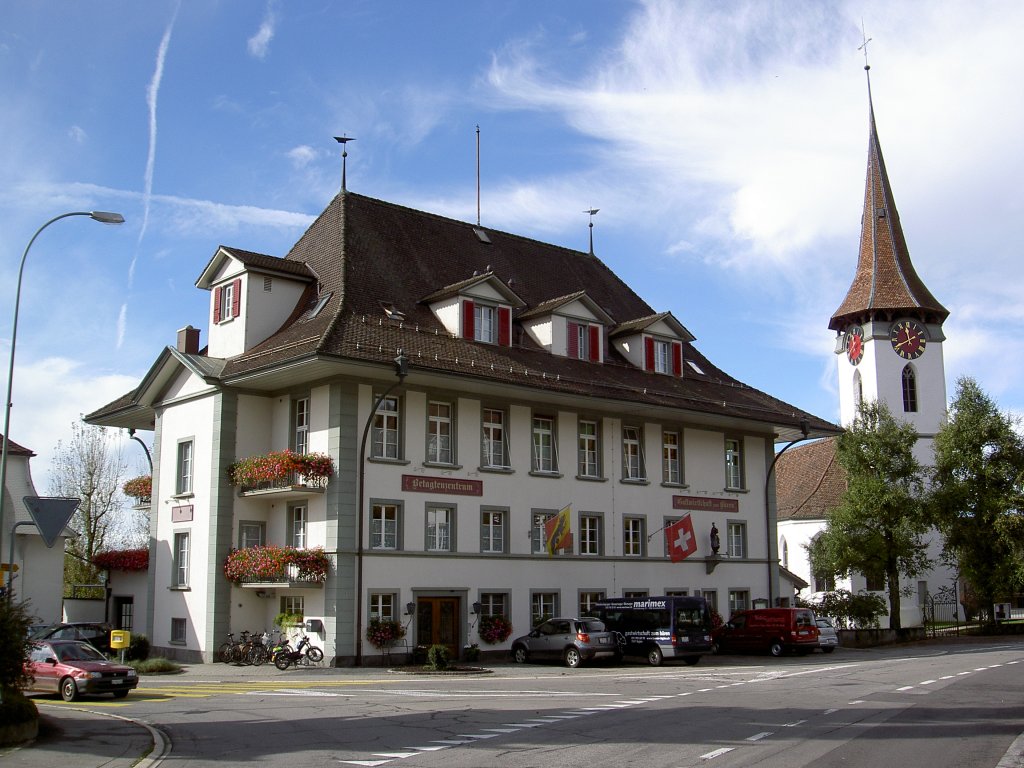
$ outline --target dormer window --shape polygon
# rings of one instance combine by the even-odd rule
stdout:
[[[236,279],[220,287],[213,289],[214,311],[213,322],[220,324],[240,315],[241,287],[241,278]]]
[[[467,300],[463,300],[463,338],[475,340],[480,342],[505,346],[511,346],[511,310],[508,306],[494,305]]]
[[[676,376],[682,376],[682,343],[646,336],[645,341],[645,366],[646,370],[658,373]]]
[[[476,304],[474,307],[474,340],[492,344],[497,342],[497,316],[496,308],[488,306]]]
[[[567,321],[567,357],[595,362],[600,362],[600,351],[601,345],[600,326],[591,324]]]

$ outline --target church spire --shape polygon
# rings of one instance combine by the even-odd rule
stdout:
[[[917,274],[912,264],[886,170],[878,137],[871,93],[870,66],[866,64],[869,107],[869,138],[867,174],[863,207],[859,257],[854,279],[845,298],[830,320],[829,329],[842,330],[850,324],[875,318],[892,319],[902,315],[909,315],[927,322],[943,322],[949,313],[934,297]]]

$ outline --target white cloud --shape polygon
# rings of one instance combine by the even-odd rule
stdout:
[[[85,130],[81,126],[75,125],[68,129],[68,137],[76,144],[83,144],[87,140],[88,136]]]
[[[248,50],[251,55],[259,59],[264,59],[268,52],[270,43],[274,36],[277,17],[275,10],[274,3],[270,2],[267,6],[264,18],[258,30],[253,36],[248,39],[247,44]]]
[[[295,168],[300,169],[307,167],[312,162],[318,158],[319,154],[317,151],[308,145],[301,145],[293,148],[286,153]]]

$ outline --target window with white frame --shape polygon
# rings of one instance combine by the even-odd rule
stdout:
[[[533,471],[544,473],[552,473],[557,471],[557,453],[554,435],[554,418],[546,416],[534,416],[532,421]]]
[[[717,594],[717,590],[711,589],[704,589],[702,590],[696,590],[694,595],[703,597],[707,603],[710,610],[717,612],[718,608]]]
[[[584,555],[601,555],[601,537],[602,519],[600,515],[586,514],[581,514],[579,521],[580,528],[579,535],[580,542],[579,547],[579,554]]]
[[[371,443],[371,457],[396,460],[400,458],[399,440],[400,430],[400,407],[399,398],[394,396],[388,396],[381,400],[373,417]]]
[[[370,539],[370,549],[385,550],[398,550],[399,522],[400,513],[398,505],[392,504],[373,504],[371,512]]]
[[[288,539],[289,545],[301,549],[306,548],[307,536],[308,509],[305,504],[294,504],[289,507],[288,514]]]
[[[236,292],[240,289],[239,281],[235,280],[228,283],[216,289],[217,293],[214,298],[215,302],[215,322],[219,323],[227,321],[231,319],[235,316],[238,296]]]
[[[454,509],[446,506],[428,506],[426,512],[426,550],[434,552],[447,552],[452,551],[452,545],[454,521]]]
[[[192,493],[193,485],[193,440],[183,440],[178,443],[177,450],[177,462],[176,491],[176,495],[183,495]]]
[[[280,613],[289,614],[295,616],[305,616],[304,605],[304,596],[285,595],[280,598],[279,603]]]
[[[499,616],[506,617],[509,615],[508,610],[508,597],[507,593],[501,592],[481,592],[479,596],[479,601],[481,605],[481,616]]]
[[[557,600],[558,596],[557,592],[533,592],[531,595],[531,625],[534,626],[548,619],[557,615]]]
[[[645,532],[645,519],[641,517],[625,517],[623,520],[623,553],[625,556],[638,557],[643,556],[646,541]]]
[[[481,509],[481,552],[486,553],[496,554],[505,552],[507,510]]]
[[[506,412],[498,409],[484,408],[482,414],[482,467],[505,469],[509,468],[508,457],[508,439],[506,427]]]
[[[738,611],[750,609],[750,594],[749,590],[729,590],[729,608],[730,616],[734,614]]]
[[[672,373],[672,344],[666,341],[655,339],[653,343],[653,351],[654,355],[653,362],[655,372],[659,373],[668,374]]]
[[[682,483],[680,452],[680,436],[678,432],[672,431],[663,431],[663,483],[676,485]]]
[[[381,621],[392,621],[396,620],[395,610],[396,602],[396,596],[392,593],[378,593],[370,593],[368,610],[369,608],[370,619],[377,619]]]
[[[265,545],[266,541],[266,523],[257,521],[240,521],[239,526],[239,537],[238,546],[241,550]]]
[[[579,420],[578,425],[578,473],[580,477],[595,478],[600,477],[598,425],[596,421],[588,420]]]
[[[450,464],[454,462],[452,440],[452,404],[447,402],[431,401],[428,406],[427,461],[431,463]]]
[[[176,532],[174,536],[174,548],[172,586],[180,588],[189,587],[190,549],[190,532]]]
[[[624,426],[622,434],[623,468],[624,478],[630,480],[642,480],[646,478],[644,466],[642,442],[642,432],[639,427],[631,426]]]
[[[187,640],[187,620],[184,618],[171,618],[170,642],[176,644],[184,644]]]
[[[474,306],[474,340],[494,344],[498,343],[498,331],[499,321],[497,308],[493,306],[484,305],[477,303]]]
[[[726,487],[730,489],[740,489],[744,488],[743,466],[742,443],[739,439],[731,438],[725,438],[725,459]]]
[[[555,512],[532,512],[531,539],[531,552],[534,554],[546,554],[546,541],[545,524],[550,518],[554,516]]]
[[[730,521],[727,525],[727,554],[729,557],[742,558],[746,557],[746,523],[739,521]]]
[[[310,401],[308,397],[294,399],[293,406],[293,421],[294,431],[293,435],[294,451],[299,454],[304,454],[309,452],[309,433]]]
[[[579,594],[579,611],[578,615],[582,617],[589,616],[596,616],[595,607],[597,603],[605,598],[605,591],[581,591]]]
[[[586,360],[590,359],[589,340],[589,326],[575,323],[570,323],[570,333],[573,333],[575,341],[574,357],[578,359]],[[572,349],[572,345],[570,341],[570,349]]]

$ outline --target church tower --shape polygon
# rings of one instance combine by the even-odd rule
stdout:
[[[853,423],[860,401],[884,401],[896,418],[913,424],[922,440],[918,442],[918,460],[930,465],[932,438],[937,431],[946,411],[946,391],[942,343],[945,339],[941,325],[949,314],[925,286],[912,265],[881,151],[871,97],[870,67],[866,64],[869,104],[869,147],[858,264],[848,294],[830,319],[829,328],[837,332],[835,352],[837,358],[841,421],[845,427]]]

